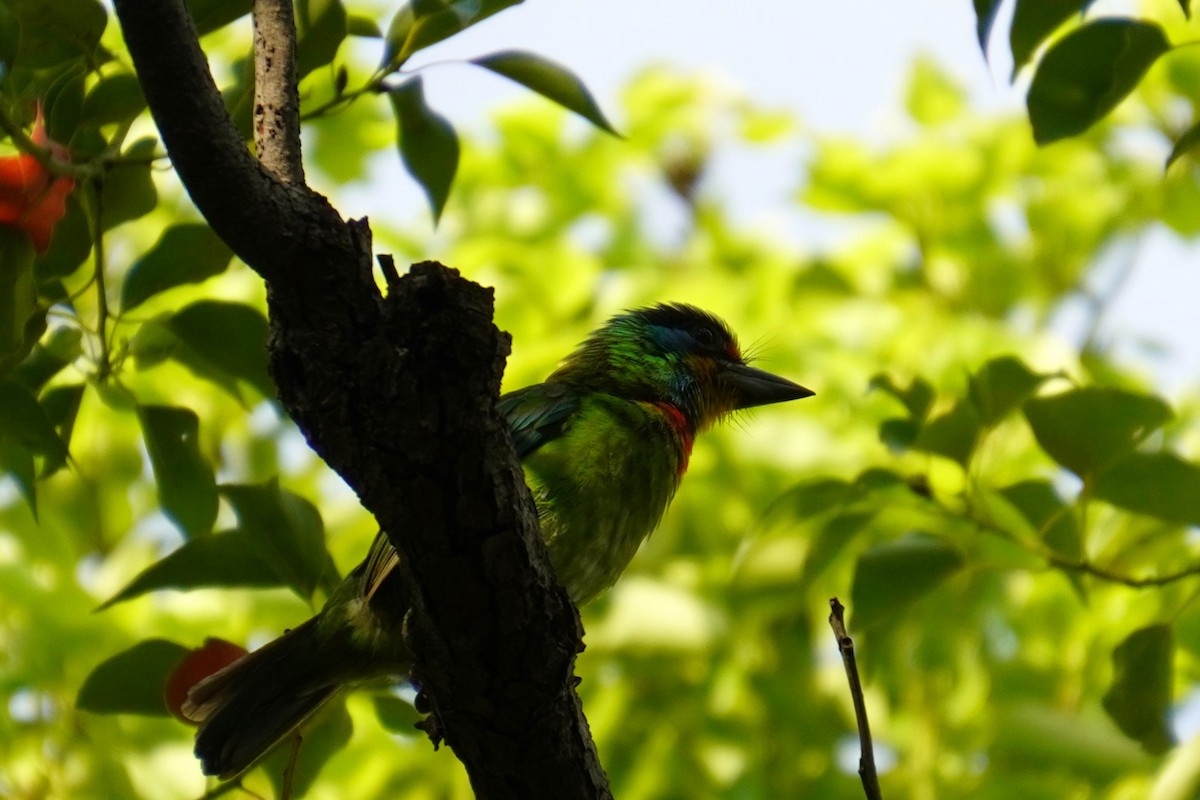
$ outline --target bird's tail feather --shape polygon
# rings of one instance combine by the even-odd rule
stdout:
[[[323,673],[315,657],[318,643],[314,618],[259,649],[250,653],[192,687],[183,706],[184,715],[201,725],[196,737],[195,752],[206,774],[229,778],[242,772],[301,724],[337,692],[339,683]]]

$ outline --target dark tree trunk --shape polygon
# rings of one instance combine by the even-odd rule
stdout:
[[[583,635],[576,612],[550,572],[529,492],[495,401],[510,340],[492,324],[492,293],[434,262],[419,263],[403,278],[386,268],[388,293],[380,294],[373,274],[370,232],[365,221],[345,223],[325,199],[304,186],[290,69],[259,72],[259,103],[268,111],[259,122],[283,133],[260,137],[260,155],[270,170],[252,156],[225,112],[182,0],[117,0],[116,8],[145,96],[179,176],[201,213],[224,241],[266,281],[271,322],[270,359],[281,402],[322,458],[348,482],[402,554],[414,604],[406,626],[416,655],[416,672],[447,742],[463,762],[479,798],[597,798],[610,796],[574,687],[573,665]],[[289,54],[290,8],[277,0],[258,0],[257,49]]]

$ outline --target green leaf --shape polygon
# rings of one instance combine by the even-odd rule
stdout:
[[[0,473],[6,474],[12,478],[35,520],[38,516],[37,507],[36,473],[33,453],[10,437],[0,436]]]
[[[191,352],[181,358],[187,361],[187,355],[194,355],[195,359],[188,361],[188,365],[215,378],[228,376],[245,381],[254,387],[265,397],[274,397],[274,386],[267,372],[266,342],[268,327],[267,319],[257,310],[245,304],[208,300],[202,300],[185,307],[167,320],[167,328]],[[177,352],[173,354],[179,361],[182,355]]]
[[[305,599],[309,599],[318,585],[331,589],[332,563],[326,550],[323,523],[317,509],[306,500],[289,492],[281,491],[276,480],[259,485],[224,485],[220,491],[233,508],[238,521],[238,530],[247,533],[261,561],[271,568],[280,581]]]
[[[1049,482],[1041,480],[1028,480],[1012,484],[1000,490],[1000,494],[1010,503],[1017,508],[1046,544],[1067,557],[1077,559],[1083,555],[1082,536],[1076,515],[1062,500]]]
[[[263,766],[275,789],[275,797],[304,797],[325,765],[334,755],[343,750],[353,734],[353,723],[342,697],[335,696],[334,700],[328,703],[305,725],[298,759],[292,763],[292,737],[285,738],[282,746],[276,748],[264,759]],[[284,776],[294,769],[289,785],[290,795],[284,791]]]
[[[79,328],[63,326],[55,329],[46,341],[38,343],[30,354],[14,372],[12,378],[33,392],[37,392],[55,375],[82,355],[82,333]]]
[[[981,423],[978,413],[972,403],[960,400],[951,410],[929,421],[924,425],[912,446],[913,449],[940,455],[955,461],[965,468],[968,463],[978,441]]]
[[[913,445],[920,433],[921,427],[919,423],[911,419],[892,418],[883,421],[880,426],[879,433],[879,439],[893,454],[900,454],[906,452]]]
[[[992,27],[1003,0],[972,0],[976,16],[976,27],[977,39],[985,60],[987,59],[987,47]]]
[[[0,1],[0,68],[5,72],[10,71],[19,51],[21,36],[21,28],[20,21],[15,13],[4,3]]]
[[[66,458],[67,450],[43,409],[28,389],[12,380],[0,381],[0,436],[12,439],[37,454],[54,458]]]
[[[65,70],[46,91],[43,103],[45,118],[46,134],[53,141],[68,142],[78,127],[81,118],[84,95],[84,81],[87,73],[81,62]]]
[[[155,477],[160,505],[165,515],[173,521],[187,537],[194,537],[210,533],[218,512],[218,500],[213,469],[199,449],[199,418],[191,410],[178,407],[147,405],[138,407],[138,416]]]
[[[232,258],[232,252],[205,223],[183,223],[168,228],[152,248],[129,269],[122,286],[121,309],[127,312],[159,292],[188,283],[197,283],[225,271]]]
[[[447,38],[509,7],[520,4],[522,0],[427,0],[408,0],[396,13],[389,24],[381,66],[391,71],[396,70],[415,53]]]
[[[157,143],[153,137],[138,140],[121,155],[130,162],[118,162],[106,175],[101,188],[102,229],[107,230],[145,215],[154,209],[157,203],[157,192],[152,179],[150,159],[156,151]]]
[[[778,497],[767,512],[768,517],[785,513],[793,519],[805,520],[840,505],[848,499],[851,493],[851,485],[844,480],[828,477],[807,480],[791,488]]]
[[[913,419],[919,422],[925,418],[934,398],[934,392],[930,384],[922,378],[915,378],[907,388],[901,389],[888,374],[880,373],[872,377],[869,383],[869,389],[883,391],[897,398],[905,407]]]
[[[183,590],[217,587],[268,587],[284,585],[277,572],[260,558],[260,549],[251,532],[236,530],[207,536],[200,536],[186,541],[182,546],[145,569],[96,610],[103,610],[115,604],[164,588]]]
[[[531,53],[513,50],[500,52],[471,60],[475,64],[515,81],[548,99],[578,114],[602,129],[616,135],[616,131],[607,120],[588,89],[575,75],[565,68],[549,60]]]
[[[85,388],[85,384],[71,384],[51,388],[41,398],[40,403],[47,416],[58,432],[61,440],[66,446],[70,443],[78,411],[81,404]],[[42,469],[42,478],[47,477],[66,465],[65,453],[60,457],[45,457]]]
[[[1171,48],[1159,25],[1138,20],[1110,18],[1091,22],[1070,33],[1051,47],[1038,64],[1027,98],[1027,105],[1036,143],[1043,145],[1083,132],[1110,111],[1130,93],[1156,59]]]
[[[86,215],[75,193],[71,193],[66,200],[66,213],[55,227],[49,249],[36,260],[34,267],[39,286],[73,274],[84,263],[91,251],[93,240]]]
[[[1011,356],[1002,356],[989,361],[974,375],[969,378],[968,393],[980,416],[983,424],[990,427],[995,425],[1026,400],[1049,376],[1041,375],[1032,371],[1018,358]]]
[[[1178,159],[1195,148],[1200,142],[1200,120],[1191,125],[1189,129],[1176,140],[1166,161],[1164,168],[1168,168]]]
[[[1134,452],[1123,457],[1096,475],[1093,484],[1093,496],[1133,512],[1150,515],[1168,521],[1190,525],[1200,525],[1200,466],[1169,452],[1142,453]]]
[[[94,53],[107,23],[107,12],[97,0],[58,0],[52,3],[45,0],[9,0],[9,6],[20,22],[20,49],[13,63],[13,68],[40,70],[55,67],[74,59],[87,59]]]
[[[0,376],[7,375],[29,355],[44,329],[45,313],[38,301],[34,267],[34,251],[30,238],[19,230],[8,226],[0,226]]]
[[[297,79],[301,79],[316,69],[332,62],[340,45],[347,35],[347,14],[340,0],[298,0],[295,5],[295,16],[298,36],[296,56]]]
[[[905,107],[911,117],[922,125],[935,125],[944,123],[960,116],[966,107],[966,94],[964,89],[929,56],[919,56],[912,67],[905,98]]]
[[[188,648],[165,639],[149,639],[106,660],[97,666],[85,680],[76,698],[76,709],[104,714],[124,713],[165,717],[168,713],[163,697],[163,688],[172,670],[189,652]]]
[[[1171,418],[1173,412],[1161,398],[1110,388],[1087,387],[1047,397],[1034,398],[1025,404],[1024,411],[1039,445],[1056,461],[1085,479],[1134,449],[1143,440]]]
[[[252,9],[253,0],[184,0],[200,36],[216,30],[250,13]]]
[[[801,583],[810,586],[831,563],[844,551],[855,535],[865,528],[876,516],[875,511],[847,511],[835,515],[822,525],[813,538],[805,555]]]
[[[867,630],[895,616],[906,607],[934,589],[964,564],[963,554],[942,539],[922,533],[912,533],[898,540],[872,547],[859,556],[855,568],[849,608],[854,627]]]
[[[347,18],[347,35],[368,38],[382,38],[383,33],[379,25],[373,18],[357,14],[349,14]]]
[[[440,219],[457,169],[459,157],[459,144],[457,135],[449,122],[425,103],[422,80],[419,76],[411,79],[389,93],[398,125],[398,140],[401,157],[407,170],[420,184],[427,195],[435,223]]]
[[[387,694],[373,694],[371,697],[376,715],[382,727],[389,732],[411,736],[417,725],[424,717],[412,704],[396,696]]]
[[[1114,680],[1102,700],[1103,708],[1125,734],[1140,742],[1147,752],[1158,755],[1167,751],[1173,743],[1168,716],[1172,699],[1174,644],[1173,632],[1169,625],[1159,624],[1139,629],[1128,636],[1113,652]]]
[[[108,124],[117,124],[129,122],[146,108],[146,102],[137,77],[131,73],[119,72],[104,77],[88,93],[83,102],[82,117],[84,122],[97,127]]]
[[[1072,15],[1082,12],[1090,0],[1018,0],[1014,13],[1010,34],[1010,44],[1013,60],[1013,75],[1027,63],[1039,45]]]

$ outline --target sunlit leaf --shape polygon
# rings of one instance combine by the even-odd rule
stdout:
[[[159,501],[164,513],[190,538],[210,532],[217,515],[218,501],[213,467],[199,449],[199,418],[191,410],[179,407],[146,405],[138,407],[138,415],[157,485]]]
[[[389,93],[398,125],[398,142],[401,156],[406,169],[419,183],[427,195],[435,222],[441,217],[458,166],[459,148],[458,137],[450,123],[425,103],[422,79],[418,76],[409,80]]]
[[[1093,21],[1071,32],[1047,51],[1037,67],[1027,98],[1027,105],[1035,140],[1042,145],[1083,132],[1109,112],[1130,93],[1156,59],[1171,48],[1159,25],[1139,20],[1109,18]]]
[[[1096,474],[1093,484],[1093,496],[1128,510],[1187,525],[1200,525],[1200,466],[1169,452],[1142,453],[1134,452],[1123,457]]]
[[[407,0],[392,18],[385,39],[385,49],[381,65],[389,69],[396,69],[415,53],[449,37],[509,7],[519,4],[523,0]]]
[[[124,713],[165,717],[168,713],[163,696],[163,688],[170,673],[189,651],[182,645],[163,639],[149,639],[106,660],[97,666],[85,680],[76,698],[76,709],[105,714]]]
[[[856,562],[849,606],[850,620],[855,628],[867,630],[899,614],[909,605],[932,591],[965,564],[962,553],[942,539],[922,533],[912,533],[898,540],[874,546],[862,553]]]
[[[472,62],[518,83],[583,117],[598,127],[613,134],[617,133],[606,118],[586,86],[570,71],[558,64],[535,54],[521,51],[505,51],[473,59]]]
[[[224,271],[232,259],[232,252],[216,235],[208,225],[200,223],[181,223],[166,229],[156,244],[129,269],[122,285],[121,298],[121,311],[129,311],[159,292],[187,283],[197,283]]]
[[[1127,453],[1171,418],[1171,409],[1160,398],[1112,388],[1088,387],[1046,397],[1034,398],[1025,404],[1024,411],[1039,445],[1056,461],[1083,478],[1110,464]]]
[[[1177,160],[1194,149],[1200,142],[1200,121],[1197,121],[1183,134],[1174,142],[1172,149],[1165,163],[1165,167],[1168,168]]]
[[[276,571],[262,560],[260,545],[253,540],[257,534],[241,529],[190,539],[177,549],[145,569],[98,608],[103,609],[159,589],[187,590],[217,587],[251,587],[255,588],[281,586],[284,582]]]
[[[1114,679],[1112,684],[1102,699],[1103,707],[1122,731],[1139,742],[1151,754],[1161,754],[1171,747],[1173,738],[1169,725],[1169,713],[1172,700],[1174,644],[1173,632],[1169,625],[1160,624],[1139,629],[1124,639],[1113,652]]]

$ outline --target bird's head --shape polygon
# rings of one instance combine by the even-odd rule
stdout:
[[[702,431],[732,411],[811,396],[815,393],[786,379],[748,365],[731,330],[722,320],[696,307],[683,304],[662,304],[619,314],[589,336],[552,376],[597,391],[604,391],[634,400],[669,404],[681,412],[694,433]]]

